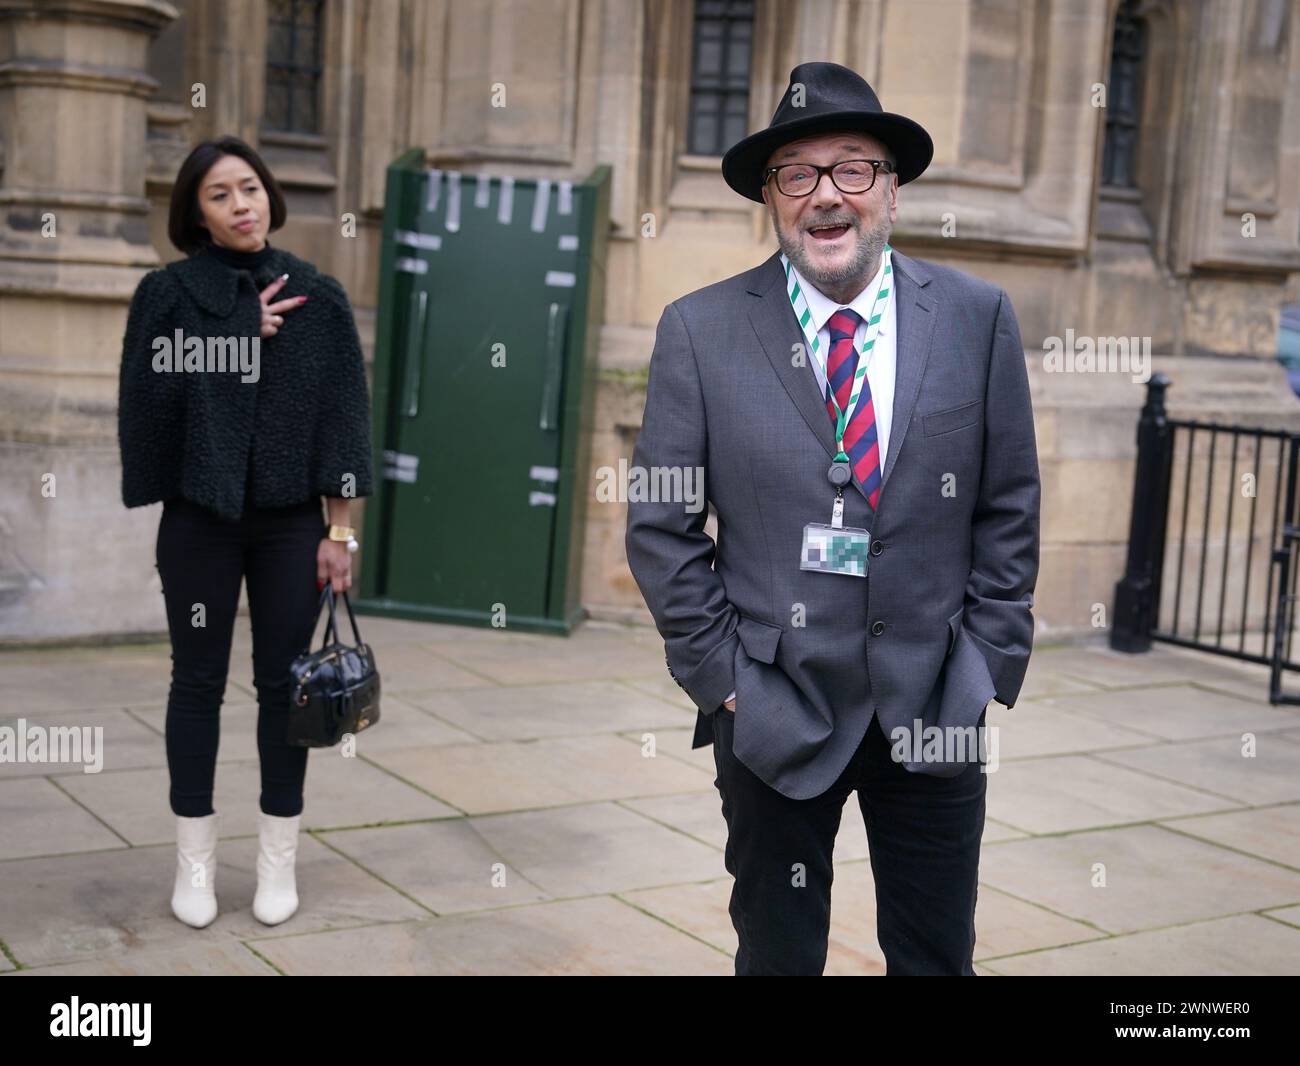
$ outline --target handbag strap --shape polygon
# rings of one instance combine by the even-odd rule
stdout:
[[[322,637],[322,649],[337,641],[337,621],[331,583],[326,582],[321,592],[317,615],[318,619],[321,609],[328,606],[328,619]]]
[[[343,596],[344,602],[349,618],[356,645],[359,646],[363,643],[360,636],[354,612],[347,591],[344,589]]]
[[[331,642],[339,642],[339,631],[336,613],[336,605],[331,582],[327,581],[321,593],[321,605],[328,605],[329,617],[323,636],[322,647],[328,646]],[[358,626],[348,593],[345,589],[342,594],[356,645],[362,644]]]

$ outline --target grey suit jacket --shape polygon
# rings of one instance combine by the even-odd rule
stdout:
[[[866,580],[799,569],[804,524],[829,522],[834,493],[825,475],[835,450],[832,427],[811,366],[792,357],[806,343],[788,299],[780,257],[674,301],[662,312],[650,365],[647,402],[632,465],[652,475],[701,469],[705,492],[717,515],[717,545],[704,531],[707,509],[629,493],[626,547],[629,565],[664,640],[669,671],[698,707],[694,748],[711,742],[711,716],[735,689],[734,752],[758,777],[791,799],[818,796],[833,784],[852,758],[875,712],[887,736],[897,727],[976,726],[990,698],[1013,707],[1023,681],[1033,641],[1032,603],[1039,562],[1040,481],[1025,357],[1016,318],[1004,290],[958,271],[894,253],[898,362],[893,419],[876,513],[857,479],[845,491],[844,524],[870,529],[874,540]],[[904,763],[912,771],[950,777],[970,760],[912,760],[910,748]]]

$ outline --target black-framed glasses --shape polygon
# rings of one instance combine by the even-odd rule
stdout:
[[[786,196],[797,197],[808,195],[817,187],[823,174],[829,173],[834,184],[842,193],[859,193],[869,191],[874,185],[878,171],[894,172],[893,164],[886,160],[867,159],[841,161],[829,166],[820,166],[803,163],[784,164],[767,168],[764,173],[764,183],[775,173],[777,189]]]

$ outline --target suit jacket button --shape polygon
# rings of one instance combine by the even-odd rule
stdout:
[[[883,634],[887,625],[882,621],[878,620],[872,624],[871,629],[872,635],[879,636]]]
[[[870,554],[874,556],[880,555],[883,550],[884,546],[883,542],[878,540],[873,540],[870,547]]]

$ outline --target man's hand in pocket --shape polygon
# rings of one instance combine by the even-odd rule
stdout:
[[[727,710],[734,713],[735,709],[735,698],[733,698],[726,700],[723,705]]]

